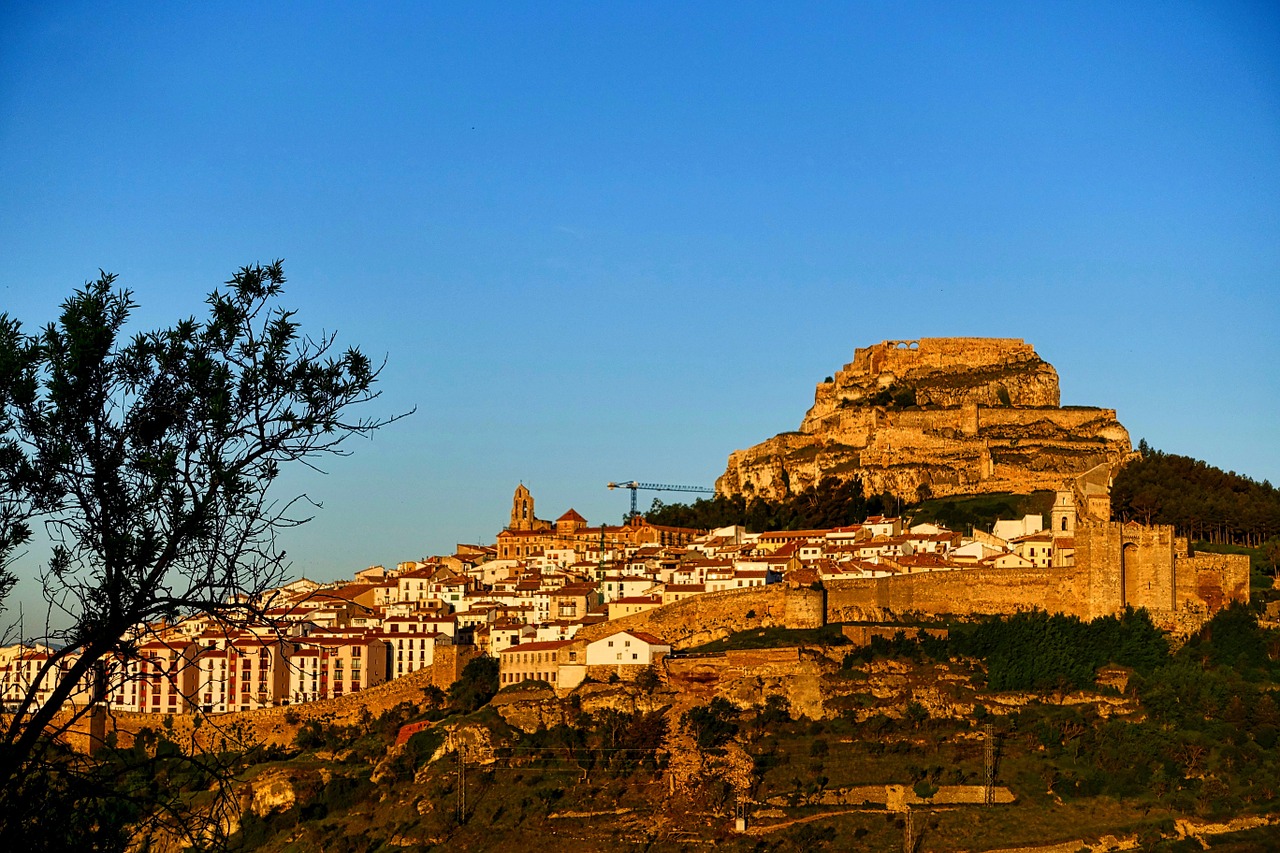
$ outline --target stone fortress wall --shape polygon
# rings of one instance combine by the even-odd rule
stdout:
[[[923,401],[949,407],[972,403],[996,406],[1001,404],[996,386],[1002,384],[1013,406],[1055,408],[1061,403],[1056,371],[1039,357],[1032,346],[1020,339],[958,338],[926,338],[910,341],[885,341],[869,347],[855,349],[854,359],[834,375],[831,382],[820,384],[810,417],[842,399],[856,402],[870,391],[886,388],[898,383],[916,385],[927,399]]]
[[[787,627],[788,595],[796,594],[785,585],[775,584],[746,590],[733,590],[697,595],[650,610],[587,626],[579,630],[575,638],[592,641],[623,630],[642,631],[653,635],[672,645],[673,649],[689,648],[721,639],[734,632],[763,627]]]
[[[1033,346],[1018,338],[962,337],[945,337],[910,340],[887,340],[871,346],[856,348],[853,361],[845,366],[843,370],[862,373],[879,373],[885,371],[903,371],[910,368],[929,367],[940,369],[948,367],[959,358],[975,364],[1001,364],[1018,361],[1033,360],[1038,358]]]
[[[622,627],[648,632],[667,640],[677,650],[697,646],[739,631],[763,627],[812,628],[834,622],[891,622],[904,616],[930,617],[1005,614],[1034,610],[1071,615],[1087,620],[1120,613],[1127,607],[1147,609],[1158,626],[1181,634],[1194,630],[1231,601],[1248,602],[1250,569],[1247,555],[1191,554],[1186,539],[1175,536],[1173,526],[1110,522],[1109,486],[1115,469],[1104,463],[1074,478],[1054,514],[1069,514],[1075,549],[1075,565],[1024,569],[974,568],[826,582],[820,590],[784,583],[762,589],[734,590],[690,599],[587,629],[593,639]]]
[[[1165,544],[1173,529],[1129,531],[1117,539],[1110,530],[1077,529],[1077,566],[1021,569],[984,569],[923,573],[893,577],[834,581],[827,584],[827,619],[832,622],[889,620],[909,613],[924,616],[950,615],[1009,614],[1036,609],[1091,619],[1116,614],[1128,606],[1147,609],[1158,626],[1181,632],[1197,626],[1230,601],[1248,602],[1248,557],[1211,554],[1174,557]],[[1081,557],[1081,532],[1092,543],[1090,556]]]
[[[1068,567],[1013,569],[973,569],[916,573],[889,577],[828,581],[820,591],[783,584],[700,596],[584,629],[579,636],[595,639],[621,629],[649,632],[671,643],[677,652],[726,637],[732,633],[765,627],[814,628],[822,624],[859,621],[888,622],[906,616],[933,617],[1015,613],[1034,610],[1073,615],[1087,620],[1122,612],[1126,606],[1148,609],[1158,626],[1182,632],[1196,628],[1227,603],[1248,600],[1249,566],[1247,556],[1210,554],[1175,554],[1171,527],[1110,524],[1076,527],[1077,565]]]

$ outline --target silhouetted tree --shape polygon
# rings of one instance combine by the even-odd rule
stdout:
[[[345,439],[370,433],[392,420],[353,417],[353,409],[378,397],[374,388],[380,369],[356,348],[337,352],[333,335],[303,335],[293,313],[276,305],[286,278],[280,262],[243,268],[207,299],[207,316],[125,337],[134,302],[109,273],[77,290],[63,304],[59,320],[30,335],[15,318],[0,314],[0,608],[16,581],[13,551],[29,541],[33,524],[43,525],[52,540],[52,552],[39,578],[50,615],[43,633],[19,636],[16,621],[8,637],[49,652],[26,692],[0,728],[0,840],[5,850],[27,849],[41,830],[56,839],[64,817],[60,809],[37,809],[37,825],[8,819],[31,806],[29,781],[59,774],[55,786],[79,765],[55,746],[55,738],[103,701],[106,677],[134,659],[157,625],[200,614],[233,627],[259,618],[270,603],[263,596],[285,578],[285,554],[276,547],[277,532],[307,521],[305,499],[278,501],[269,490],[286,466],[314,466],[321,457],[345,454]]]

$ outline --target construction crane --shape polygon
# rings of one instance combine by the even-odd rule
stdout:
[[[661,484],[642,483],[633,480],[618,482],[609,482],[606,487],[611,490],[618,489],[629,489],[631,493],[631,507],[628,519],[634,518],[639,514],[637,508],[637,491],[642,489],[652,491],[669,491],[708,494],[715,494],[715,489],[706,487],[696,486],[665,485]]]

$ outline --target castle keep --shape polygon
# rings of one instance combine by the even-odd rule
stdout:
[[[1061,406],[1057,372],[1021,339],[927,338],[913,341],[887,341],[855,351],[854,360],[816,387],[815,401],[796,432],[783,433],[746,450],[734,451],[715,487],[720,494],[779,498],[815,484],[821,477],[861,478],[868,493],[889,492],[905,499],[979,492],[1027,492],[1041,489],[1058,490],[1074,476],[1103,463],[1116,463],[1131,453],[1130,437],[1112,409]]]

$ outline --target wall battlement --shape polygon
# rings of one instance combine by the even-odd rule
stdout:
[[[961,366],[974,367],[1004,365],[1019,361],[1038,360],[1034,348],[1021,339],[1004,338],[947,337],[882,342],[868,347],[856,348],[853,361],[845,365],[841,373],[874,376],[887,371],[897,373],[924,368],[937,370],[952,369]]]

